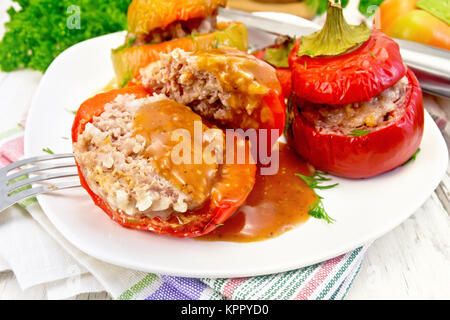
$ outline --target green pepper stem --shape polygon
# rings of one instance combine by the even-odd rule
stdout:
[[[343,14],[343,10],[339,4],[334,3],[334,1],[330,0],[328,6],[326,20],[322,29],[308,36],[303,37],[299,47],[298,56],[307,55],[311,57],[320,56],[334,56],[343,54],[357,47],[369,39],[371,31],[365,23],[358,25],[350,25],[346,22]]]

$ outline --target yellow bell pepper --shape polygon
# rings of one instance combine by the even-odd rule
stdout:
[[[424,10],[419,9],[416,5],[419,0],[385,0],[380,6],[379,10],[380,16],[380,30],[392,37],[414,41],[433,46],[445,49],[450,50],[450,27],[447,23]]]

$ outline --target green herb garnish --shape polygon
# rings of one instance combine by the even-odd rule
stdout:
[[[192,39],[195,43],[197,35],[194,33],[187,35],[186,38],[192,38]]]
[[[332,179],[326,177],[326,173],[320,171],[316,171],[313,176],[307,176],[300,174],[296,174],[296,175],[304,180],[310,188],[315,189],[322,189],[320,190],[326,189],[330,189],[338,185],[338,183],[330,185],[324,185],[326,186],[320,185],[320,184],[326,181],[330,181]]]
[[[421,150],[419,147],[414,154],[404,163],[400,166],[404,166],[413,161],[416,160],[417,155],[418,155]]]
[[[305,50],[305,54],[309,56],[314,57],[315,55],[315,53],[313,51],[309,50]]]
[[[314,204],[310,206],[309,211],[308,210],[309,215],[317,219],[322,219],[326,221],[327,223],[331,223],[335,222],[335,219],[331,218],[327,213],[322,202],[323,198],[315,193],[318,198],[318,199]]]
[[[336,221],[328,215],[325,209],[322,201],[324,197],[322,197],[316,193],[315,189],[321,190],[330,189],[335,187],[339,184],[337,183],[329,185],[322,185],[322,183],[332,180],[325,175],[327,175],[325,172],[317,171],[311,176],[307,176],[300,174],[295,174],[299,177],[312,189],[314,193],[317,197],[317,201],[310,206],[308,211],[309,215],[317,219],[324,219],[327,223],[331,223]]]
[[[326,21],[324,27],[320,30],[308,36],[302,37],[302,42],[299,47],[298,56],[306,55],[311,57],[322,56],[334,56],[342,54],[357,47],[368,40],[371,34],[371,29],[364,23],[357,25],[348,25],[344,18],[341,6],[329,0]]]
[[[123,45],[120,46],[112,50],[114,52],[118,52],[125,49],[131,48],[136,39],[136,37],[128,37]]]
[[[368,130],[362,130],[356,129],[347,134],[348,135],[355,137],[364,136],[370,133],[372,131]]]
[[[129,223],[131,223],[135,224],[140,223],[139,221],[135,220],[127,219],[128,224]]]
[[[75,115],[76,115],[77,111],[78,110],[74,110],[66,109],[64,110],[67,111],[67,112],[72,114]]]
[[[49,148],[43,148],[42,151],[43,151],[50,154],[54,154],[54,152]]]
[[[369,52],[372,56],[372,57],[376,59],[376,56],[370,49]]]
[[[6,33],[0,43],[0,69],[5,72],[23,68],[30,68],[41,71],[45,71],[55,57],[67,48],[81,41],[102,35],[126,29],[127,23],[127,9],[132,0],[94,0],[13,0],[22,8],[17,10],[11,7],[7,11],[11,20],[5,24]]]

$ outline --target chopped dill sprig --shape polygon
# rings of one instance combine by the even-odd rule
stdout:
[[[296,175],[303,179],[307,184],[310,188],[315,189],[322,189],[320,190],[326,189],[330,189],[338,185],[338,183],[330,185],[326,185],[324,186],[319,184],[325,181],[329,181],[332,179],[330,178],[325,177],[326,173],[320,171],[316,171],[313,176],[307,176],[300,174],[297,173]]]
[[[54,153],[51,149],[47,147],[48,148],[43,148],[42,151],[43,151],[50,154],[54,154]]]
[[[309,215],[317,219],[322,219],[329,223],[333,223],[336,219],[331,218],[326,211],[322,201],[324,197],[322,197],[316,193],[315,189],[321,190],[330,189],[336,187],[338,183],[326,185],[321,184],[325,182],[331,180],[331,178],[326,177],[327,173],[319,171],[317,171],[311,176],[307,176],[300,174],[295,174],[299,177],[312,189],[314,193],[317,197],[317,201],[310,206],[308,211]]]
[[[417,155],[418,155],[421,150],[419,147],[414,154],[405,162],[400,166],[404,166],[413,161],[416,160]]]
[[[128,224],[129,223],[136,224],[141,223],[137,220],[127,219]]]
[[[78,110],[75,110],[65,109],[65,111],[74,115],[76,115],[77,111]]]
[[[348,135],[355,137],[363,136],[368,134],[369,132],[370,134],[370,130],[362,130],[356,129],[347,134]]]
[[[311,216],[317,219],[322,219],[326,221],[327,223],[331,223],[335,222],[335,219],[331,218],[327,213],[325,209],[322,201],[323,197],[320,196],[315,193],[318,198],[318,199],[315,203],[311,205],[308,212],[310,216]]]

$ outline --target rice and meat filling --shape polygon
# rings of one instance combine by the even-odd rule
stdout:
[[[408,80],[406,75],[394,85],[369,101],[344,105],[322,105],[306,103],[301,108],[301,113],[306,119],[315,124],[316,128],[330,132],[339,131],[347,134],[356,129],[373,130],[383,127],[397,121],[403,116],[405,111],[402,107],[406,92],[407,92]]]
[[[227,49],[218,49],[199,51],[193,53],[184,51],[180,49],[176,49],[170,53],[160,55],[160,60],[141,70],[142,82],[150,91],[164,94],[180,103],[189,106],[196,112],[204,117],[213,121],[223,127],[242,128],[251,128],[258,129],[260,124],[272,121],[266,106],[260,102],[268,92],[269,88],[280,86],[275,74],[266,64],[237,50]]]
[[[162,95],[139,99],[135,99],[133,95],[120,95],[112,103],[106,104],[104,112],[86,125],[85,129],[73,147],[75,157],[90,188],[101,197],[115,210],[120,210],[129,215],[145,215],[152,217],[168,218],[172,211],[184,212],[198,207],[208,199],[220,167],[215,159],[209,159],[209,164],[201,160],[201,164],[175,163],[171,161],[172,151],[179,142],[171,138],[172,132],[177,129],[184,129],[191,133],[193,132],[193,121],[202,119],[187,107],[179,104]],[[207,127],[202,125],[204,144],[215,138],[205,132]],[[224,134],[218,129],[213,134]]]
[[[176,21],[163,28],[157,28],[146,34],[128,34],[127,39],[134,39],[133,46],[158,43],[186,37],[209,33],[213,32],[217,30],[217,11],[215,15],[204,18],[195,18],[184,21]]]

